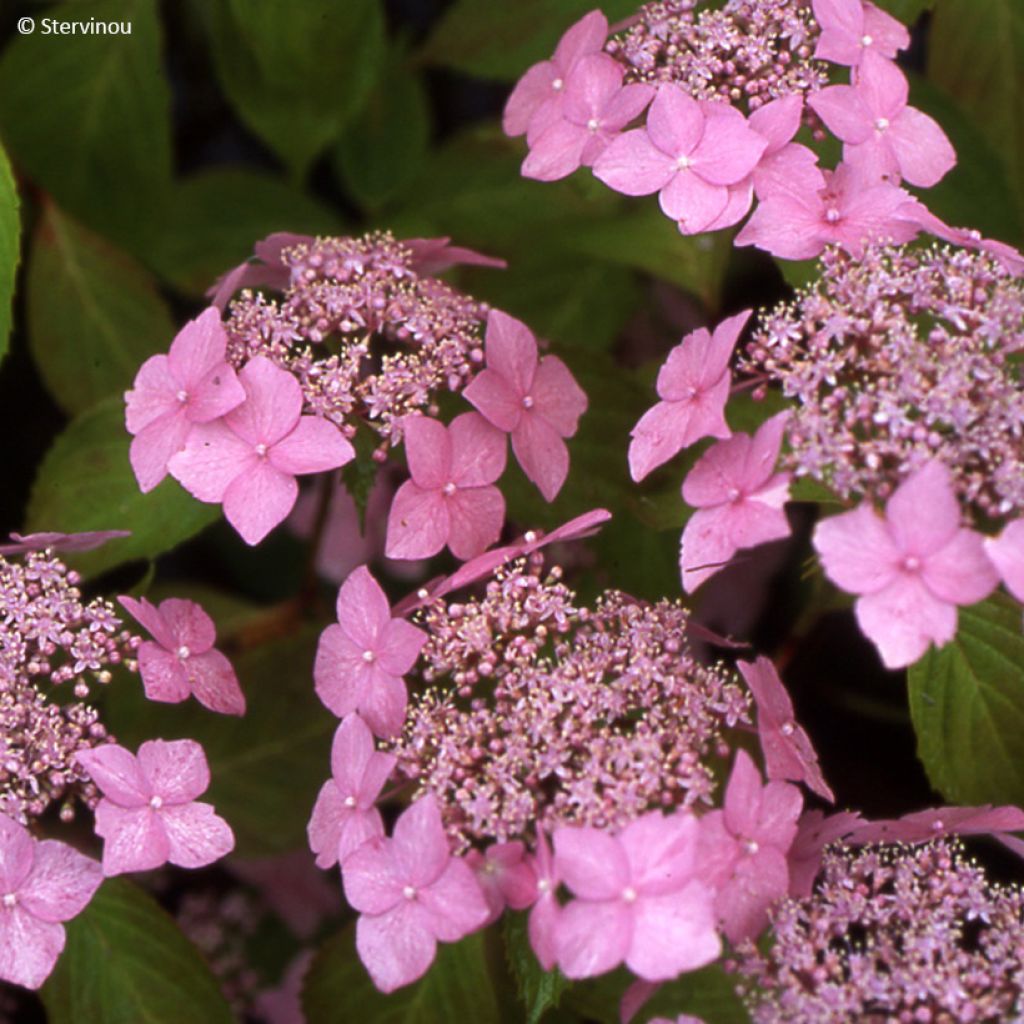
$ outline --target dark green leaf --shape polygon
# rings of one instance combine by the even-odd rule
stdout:
[[[248,126],[280,157],[295,179],[303,178],[313,159],[326,149],[365,102],[381,57],[384,35],[382,4],[377,0],[301,0],[196,0],[195,7],[206,29],[216,68],[227,97]]]
[[[435,961],[427,974],[421,981],[385,996],[376,989],[358,958],[354,942],[354,926],[350,926],[329,940],[321,947],[306,976],[303,997],[303,1007],[309,1024],[449,1024],[499,1024],[501,1014],[487,962],[483,933],[476,933],[455,944],[439,944]]]
[[[148,273],[120,250],[67,217],[51,204],[47,206],[38,224],[27,275],[29,340],[33,356],[49,391],[66,412],[76,414],[129,387],[143,361],[153,353],[168,348],[175,332],[172,320]]]
[[[234,1017],[212,973],[194,946],[185,937],[171,917],[146,893],[125,879],[107,879],[86,909],[66,926],[67,946],[41,993],[50,1024],[180,1024],[185,1021],[207,1024],[230,1024]]]
[[[20,257],[20,233],[19,200],[10,166],[5,153],[0,146],[0,362],[6,353],[11,325],[12,304],[18,265]]]
[[[516,983],[520,1001],[524,1004],[527,1024],[537,1024],[548,1010],[558,1006],[562,993],[570,983],[559,970],[544,971],[530,946],[527,928],[528,916],[526,912],[517,913],[507,912],[504,919],[503,932],[507,962]]]
[[[879,6],[908,26],[912,26],[923,13],[935,9],[938,0],[877,0]]]
[[[1021,630],[1021,606],[1001,593],[980,604],[960,609],[956,639],[939,650],[932,650],[908,671],[910,708],[918,740],[918,753],[933,786],[954,804],[1024,803],[1024,635]]]
[[[161,35],[154,0],[98,0],[87,5],[71,2],[31,11],[38,16],[36,32],[13,39],[0,61],[0,128],[14,163],[75,216],[141,255],[159,230],[158,214],[171,177],[170,102],[161,59]],[[43,17],[61,22],[130,22],[131,34],[47,35],[42,30]]]
[[[114,396],[78,416],[57,439],[42,462],[32,490],[28,512],[29,530],[74,532],[109,529],[131,529],[132,535],[69,559],[83,574],[90,575],[132,559],[150,558],[169,550],[199,531],[219,516],[219,507],[198,503],[170,477],[148,494],[141,494],[128,461],[129,437],[124,427],[124,401]]]

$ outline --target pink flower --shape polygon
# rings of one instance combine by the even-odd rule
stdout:
[[[186,700],[191,693],[205,707],[217,712],[238,715],[245,714],[245,699],[230,661],[213,646],[216,636],[214,624],[208,614],[195,602],[173,598],[165,599],[158,608],[143,598],[139,601],[127,596],[120,596],[119,603],[152,634],[156,642],[144,641],[138,649],[139,670],[148,700],[176,703]]]
[[[452,857],[434,796],[428,795],[417,800],[397,820],[392,838],[368,841],[349,856],[342,868],[344,890],[349,903],[361,913],[356,930],[356,948],[376,987],[388,993],[423,976],[434,959],[437,941],[454,942],[485,925],[489,909],[470,868],[463,860]]]
[[[577,63],[587,55],[598,53],[604,45],[608,34],[608,21],[600,10],[590,12],[568,29],[561,38],[551,59],[531,66],[518,81],[505,106],[503,117],[503,130],[508,136],[513,137],[529,132],[529,142],[561,115],[566,80]]]
[[[95,809],[95,833],[105,839],[102,862],[105,876],[158,868],[167,862],[186,868],[199,868],[215,862],[234,848],[234,836],[228,824],[214,812],[212,805],[195,799],[207,789],[210,780],[208,764],[202,748],[196,741],[186,739],[174,741],[153,740],[142,743],[136,756],[121,746],[110,744],[79,752],[77,759],[104,795]]]
[[[536,137],[522,166],[522,175],[538,180],[553,181],[565,177],[581,166],[591,166],[614,138],[647,107],[656,90],[650,85],[639,83],[622,86],[624,67],[607,54],[597,53],[581,58],[565,81],[561,116],[554,120]]]
[[[553,501],[568,474],[569,454],[563,439],[575,435],[579,418],[587,408],[587,397],[562,361],[551,354],[539,360],[536,339],[525,324],[493,308],[489,313],[485,341],[486,368],[478,374],[462,393],[495,428],[510,433],[514,453],[528,478],[535,483],[547,501]]]
[[[35,841],[26,828],[4,815],[0,815],[0,980],[37,990],[50,974],[65,945],[65,931],[62,922],[72,919],[86,907],[103,879],[100,865],[63,843],[51,840]]]
[[[335,426],[318,416],[302,415],[302,390],[296,378],[261,355],[250,360],[238,375],[247,398],[220,421],[193,426],[184,449],[173,456],[168,466],[173,476],[201,502],[223,502],[225,515],[247,543],[254,546],[289,515],[297,497],[296,475],[336,469],[354,458],[354,449]]]
[[[545,971],[552,971],[557,959],[557,927],[561,909],[556,894],[561,882],[561,875],[543,828],[538,828],[536,846],[531,862],[536,880],[536,899],[530,910],[528,921],[528,934],[532,950]]]
[[[902,178],[917,186],[932,187],[956,164],[956,154],[947,137],[934,119],[907,104],[908,80],[894,63],[872,52],[866,52],[860,65],[855,86],[843,85],[830,86],[811,96],[808,102],[833,134],[844,142],[844,160],[859,171],[864,181],[889,180],[895,184]]]
[[[538,897],[537,877],[531,859],[527,857],[524,845],[519,841],[492,844],[484,853],[473,849],[466,854],[465,861],[473,870],[489,908],[488,924],[498,919],[506,906],[518,911],[531,906]]]
[[[887,501],[884,519],[868,504],[817,524],[812,539],[828,578],[843,590],[860,595],[854,607],[860,628],[876,645],[887,668],[902,668],[918,660],[933,641],[939,647],[953,638],[957,627],[957,606],[975,603],[986,597],[998,583],[998,576],[985,554],[981,536],[961,526],[960,511],[947,467],[932,460],[902,483]]]
[[[339,726],[334,737],[331,756],[332,778],[325,782],[317,798],[308,827],[309,846],[315,854],[318,867],[326,869],[344,860],[367,839],[384,836],[383,822],[375,803],[396,762],[395,756],[375,752],[372,733],[358,714],[350,714]]]
[[[803,110],[803,98],[798,94],[792,94],[769,102],[750,114],[749,126],[767,141],[767,146],[752,174],[753,187],[759,201],[779,192],[800,194],[808,191],[814,192],[823,187],[824,180],[817,164],[817,155],[805,146],[790,142],[800,127]]]
[[[1007,589],[1018,601],[1024,602],[1024,519],[1018,519],[1006,526],[998,538],[985,538],[985,551]]]
[[[774,472],[787,419],[787,413],[780,413],[763,423],[754,436],[739,433],[715,444],[702,455],[684,481],[681,494],[687,503],[697,509],[687,523],[682,536],[680,565],[684,590],[690,594],[705,580],[721,569],[737,550],[788,536],[790,531],[783,507],[788,498],[789,474]]]
[[[751,315],[749,310],[722,321],[711,335],[705,327],[689,333],[669,354],[658,375],[656,391],[662,400],[646,412],[631,432],[632,441],[629,450],[630,473],[634,481],[640,481],[650,472],[670,459],[681,450],[706,436],[728,438],[731,432],[724,418],[724,410],[730,387],[729,361],[740,333]]]
[[[873,4],[862,0],[813,0],[812,4],[815,17],[822,30],[818,40],[814,56],[819,59],[849,66],[857,66],[869,52],[891,58],[910,45],[910,36],[905,26],[896,19]]]
[[[399,732],[404,718],[407,694],[402,677],[413,666],[426,639],[423,632],[400,618],[392,618],[385,593],[364,565],[352,572],[339,591],[336,604],[338,624],[328,626],[320,637],[314,669],[315,690],[328,708],[341,718],[358,711],[377,735],[392,736]]]
[[[812,791],[830,802],[834,801],[834,794],[823,778],[816,753],[805,731],[795,720],[792,702],[772,662],[763,656],[753,662],[738,661],[737,666],[753,695],[757,708],[757,729],[769,779],[802,782]]]
[[[49,549],[62,552],[82,552],[96,549],[112,539],[118,539],[130,536],[132,531],[120,530],[105,530],[69,534],[57,532],[39,532],[25,535],[15,532],[10,533],[10,543],[0,545],[0,556],[15,555],[29,552]]]
[[[715,906],[726,935],[733,944],[758,935],[767,924],[769,906],[786,895],[789,887],[787,855],[797,833],[797,822],[804,804],[799,789],[787,783],[774,781],[763,786],[757,769],[746,751],[739,749],[725,794],[723,809],[709,812],[700,821],[706,866],[717,889]]]
[[[141,490],[146,493],[158,485],[166,475],[170,458],[184,446],[192,425],[216,420],[244,402],[246,394],[233,369],[225,362],[227,338],[218,309],[211,307],[181,330],[175,338],[168,353],[152,356],[139,369],[132,390],[125,393],[127,430],[134,436],[130,449],[130,461]]]
[[[1024,830],[1024,811],[1012,805],[996,807],[986,805],[977,807],[940,807],[907,814],[900,818],[866,822],[851,831],[846,841],[854,844],[883,843],[920,843],[950,835],[993,835]]]
[[[639,977],[649,981],[665,980],[707,964],[718,956],[722,948],[714,925],[713,892],[697,875],[698,822],[690,813],[678,812],[666,818],[656,811],[634,820],[615,837],[595,828],[560,827],[554,834],[556,860],[564,882],[577,898],[562,908],[555,930],[559,966],[569,978],[591,977],[611,971],[623,961]]]
[[[799,819],[797,834],[789,850],[788,861],[790,879],[789,894],[797,898],[805,898],[811,894],[814,882],[821,867],[824,849],[830,844],[851,834],[863,821],[859,813],[846,811],[826,816],[821,810],[812,810],[804,813]]]
[[[646,195],[658,191],[661,209],[687,233],[701,232],[722,216],[730,200],[729,186],[739,184],[754,170],[768,142],[750,128],[739,112],[725,104],[700,104],[674,84],[662,84],[651,106],[645,128],[624,133],[611,143],[594,165],[594,175],[614,189],[628,195]]]

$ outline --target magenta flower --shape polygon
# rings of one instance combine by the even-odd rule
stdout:
[[[1024,830],[1024,811],[1013,805],[994,807],[986,805],[975,807],[940,807],[907,814],[900,818],[865,822],[851,831],[846,841],[855,844],[884,843],[920,843],[951,835],[996,835]]]
[[[556,860],[564,882],[577,898],[561,909],[556,926],[556,942],[559,966],[569,978],[589,977],[610,971],[623,962],[638,976],[649,981],[665,980],[707,964],[718,956],[722,948],[714,925],[713,892],[697,875],[698,822],[690,813],[679,812],[667,817],[653,811],[635,820],[614,837],[596,828],[560,827],[554,834]]]
[[[729,186],[739,184],[754,170],[768,143],[748,126],[744,117],[736,109],[724,104],[702,104],[673,84],[662,84],[649,110],[645,128],[629,131],[615,139],[594,164],[594,174],[613,189],[628,195],[646,195],[658,191],[661,209],[687,233],[701,232],[723,215],[730,200]]]
[[[535,483],[547,501],[553,501],[568,474],[569,454],[563,439],[575,435],[579,418],[587,409],[587,398],[564,363],[557,357],[548,355],[539,360],[536,338],[524,323],[493,308],[489,313],[485,341],[486,368],[478,374],[462,393],[495,428],[510,433],[514,453],[528,478]]]
[[[498,919],[507,906],[517,911],[531,906],[538,898],[538,882],[531,858],[527,857],[523,843],[519,841],[492,844],[485,852],[473,849],[466,854],[465,861],[473,869],[489,909],[488,924]]]
[[[739,336],[752,313],[748,310],[727,319],[716,327],[712,335],[705,327],[690,333],[670,352],[658,375],[656,391],[662,400],[646,412],[630,433],[629,463],[632,480],[640,481],[655,468],[665,463],[681,450],[704,437],[728,438],[731,432],[724,418],[724,410],[730,387],[729,362]]]
[[[540,827],[537,832],[536,848],[531,860],[536,880],[536,898],[530,909],[528,920],[528,932],[531,948],[544,970],[551,971],[557,962],[557,926],[561,908],[556,895],[561,882],[561,875],[544,830]]]
[[[315,691],[327,707],[342,719],[358,711],[376,735],[390,737],[400,730],[404,717],[407,693],[402,677],[413,666],[426,639],[422,631],[400,618],[392,618],[386,595],[364,565],[352,572],[339,591],[336,603],[338,624],[327,626],[320,638],[314,668]]]
[[[134,437],[128,454],[141,491],[149,492],[166,477],[170,458],[183,448],[192,425],[216,420],[244,402],[246,394],[234,371],[226,361],[227,335],[216,308],[211,307],[184,327],[175,338],[168,353],[152,356],[139,369],[132,390],[125,393],[127,430]]]
[[[790,531],[783,507],[788,498],[789,473],[774,473],[787,418],[787,413],[779,413],[762,424],[753,437],[741,433],[716,443],[703,454],[685,479],[682,489],[683,500],[698,510],[688,520],[682,536],[680,563],[684,590],[690,594],[703,582],[721,569],[737,550],[788,536]]]
[[[814,56],[819,59],[849,66],[857,66],[868,53],[890,58],[910,45],[909,32],[902,23],[873,4],[864,0],[812,0],[813,13],[821,29]]]
[[[354,458],[354,449],[335,426],[320,417],[302,414],[302,389],[294,377],[261,355],[250,360],[238,375],[247,398],[220,421],[193,426],[184,449],[173,456],[168,466],[173,476],[201,502],[223,502],[225,516],[247,543],[255,545],[288,516],[299,492],[294,476],[336,469]]]
[[[819,810],[803,812],[798,822],[797,834],[790,847],[788,855],[789,885],[789,895],[799,898],[805,898],[811,894],[814,882],[820,870],[825,848],[830,844],[848,836],[858,827],[864,823],[859,813],[844,811],[829,815]]]
[[[207,789],[211,778],[205,754],[199,743],[187,739],[174,741],[152,740],[143,743],[135,756],[121,746],[110,744],[78,752],[77,759],[104,795],[95,809],[95,832],[105,840],[102,859],[103,873],[108,876],[157,868],[167,862],[186,868],[199,868],[215,862],[234,848],[234,836],[228,824],[214,812],[212,805],[195,799]]]
[[[537,135],[522,166],[522,175],[538,180],[553,181],[566,177],[580,166],[591,166],[623,128],[641,114],[654,95],[655,89],[646,83],[621,84],[625,71],[622,65],[607,54],[594,53],[579,60],[565,82],[561,115]]]
[[[342,866],[344,890],[349,903],[361,913],[356,929],[356,948],[376,987],[388,993],[423,976],[434,959],[437,941],[454,942],[483,926],[488,917],[488,906],[470,868],[463,860],[452,857],[434,796],[428,795],[417,800],[397,820],[392,838],[369,841],[352,853]]]
[[[872,52],[866,52],[858,70],[856,85],[838,85],[827,87],[809,98],[808,103],[822,119],[831,132],[844,142],[844,161],[858,170],[865,181],[888,180],[897,184],[901,178],[917,186],[932,187],[956,164],[956,154],[944,132],[931,117],[908,105],[908,81],[894,63]]]
[[[1024,602],[1024,519],[1018,519],[1008,525],[998,538],[985,538],[985,551],[1007,589],[1018,601]]]
[[[841,589],[859,595],[854,609],[861,629],[876,645],[886,668],[902,668],[918,660],[933,642],[940,647],[953,638],[957,627],[957,607],[983,600],[998,585],[997,573],[986,556],[981,536],[961,526],[960,510],[947,467],[933,460],[904,481],[887,501],[884,519],[868,503],[817,524],[812,538],[827,577]]]
[[[506,104],[503,116],[503,131],[512,138],[527,133],[530,142],[561,115],[566,81],[576,64],[586,56],[598,53],[603,47],[608,34],[608,21],[599,9],[590,12],[568,29],[561,38],[551,60],[539,62],[528,69],[517,83]]]
[[[120,530],[104,530],[68,534],[59,532],[40,532],[24,535],[13,531],[9,536],[10,543],[0,545],[0,556],[16,555],[34,551],[44,551],[48,549],[61,552],[82,552],[96,549],[112,539],[118,539],[130,536],[132,531]]]
[[[792,702],[773,663],[765,657],[758,657],[755,662],[738,661],[737,666],[753,695],[757,708],[757,729],[769,779],[802,782],[813,792],[830,802],[834,801],[834,794],[823,778],[817,756],[806,732],[795,720]]]
[[[35,841],[24,826],[0,814],[0,980],[37,990],[50,974],[65,945],[65,931],[62,922],[72,919],[85,908],[103,879],[100,865],[64,843],[50,840]]]
[[[310,847],[315,854],[318,867],[326,869],[339,862],[343,864],[348,856],[365,841],[384,835],[383,823],[375,803],[396,762],[395,756],[376,752],[372,733],[358,714],[350,714],[339,726],[333,739],[331,756],[332,778],[325,782],[317,798],[307,830]]]
[[[213,648],[216,637],[214,624],[208,614],[195,602],[173,598],[165,599],[158,608],[143,598],[139,601],[122,595],[118,602],[153,635],[155,642],[144,641],[138,649],[139,669],[147,698],[156,701],[174,703],[183,702],[191,693],[205,707],[220,713],[239,715],[245,714],[245,698],[231,663],[221,652]]]

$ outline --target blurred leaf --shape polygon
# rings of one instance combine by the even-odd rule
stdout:
[[[175,187],[168,200],[164,229],[147,259],[162,277],[184,293],[198,296],[203,294],[221,274],[252,255],[254,243],[274,232],[285,231],[314,235],[326,235],[342,230],[343,226],[334,211],[275,176],[242,168],[217,168],[192,176]]]
[[[431,127],[429,102],[422,78],[408,66],[403,48],[395,46],[381,61],[377,81],[365,105],[344,130],[335,153],[336,166],[345,185],[357,202],[368,210],[376,210],[406,193],[420,169],[428,147]]]
[[[939,650],[933,649],[908,670],[910,709],[918,740],[918,754],[934,787],[952,804],[1024,803],[1024,637],[1021,630],[1021,606],[1000,592],[987,601],[959,610],[959,628],[954,640]]]
[[[33,356],[50,393],[64,409],[73,415],[130,386],[143,361],[155,352],[168,348],[175,331],[170,315],[149,274],[126,254],[62,214],[53,204],[47,204],[37,226],[27,274],[27,306],[29,341]]]
[[[162,67],[162,41],[154,0],[99,0],[86,4],[71,1],[38,11],[58,21],[84,20],[130,22],[131,34],[80,34],[56,37],[37,32],[13,38],[0,60],[0,129],[15,165],[43,189],[53,194],[61,206],[94,228],[141,255],[159,230],[158,214],[171,179],[170,97]]]
[[[221,512],[217,506],[198,503],[170,477],[148,494],[141,494],[128,460],[129,437],[124,426],[124,403],[120,397],[111,397],[79,415],[58,437],[41,464],[30,496],[27,527],[31,531],[52,530],[74,532],[117,528],[133,531],[130,537],[111,542],[94,551],[77,554],[68,560],[85,575],[91,575],[133,559],[151,558],[176,546],[216,519]]]
[[[5,151],[0,146],[0,362],[6,354],[11,326],[12,305],[20,254],[20,233],[19,200],[10,166]]]
[[[515,913],[508,911],[504,915],[503,932],[506,960],[516,983],[519,998],[526,1010],[525,1019],[527,1024],[537,1024],[548,1010],[557,1007],[563,992],[570,983],[559,970],[545,971],[538,961],[530,945],[527,928],[528,916],[526,912]]]
[[[245,123],[280,157],[296,180],[304,178],[312,161],[332,142],[365,102],[381,57],[384,38],[383,8],[379,0],[301,0],[195,0],[194,7],[205,26],[217,72],[225,93]]]
[[[308,1024],[414,1024],[499,1024],[501,1013],[486,961],[483,933],[478,932],[454,944],[438,943],[436,960],[422,980],[385,996],[375,988],[356,952],[354,940],[355,928],[353,924],[328,940],[319,950],[305,978],[303,1006]]]
[[[188,941],[172,918],[146,893],[126,879],[106,879],[86,909],[66,925],[67,943],[55,969],[40,993],[51,1024],[84,1024],[89,1021],[110,1024],[180,1024],[183,1020],[208,1024],[229,1024],[234,1018],[217,981],[195,946]]]
[[[934,10],[939,0],[877,0],[878,5],[908,26],[912,26],[924,12]]]

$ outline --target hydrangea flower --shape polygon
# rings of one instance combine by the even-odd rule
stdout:
[[[868,53],[891,58],[911,44],[908,30],[900,21],[866,0],[812,0],[813,15],[822,29],[813,55],[818,59],[849,66],[858,66]]]
[[[985,539],[985,550],[1006,588],[1019,601],[1024,602],[1024,519],[1017,519],[1009,524],[998,537]]]
[[[557,926],[561,908],[557,898],[557,892],[562,880],[560,872],[545,832],[542,828],[537,830],[536,847],[531,861],[536,879],[536,898],[530,909],[528,920],[528,932],[531,948],[543,968],[548,972],[553,969],[557,961]]]
[[[538,897],[538,879],[531,860],[527,855],[524,843],[517,841],[491,844],[484,852],[469,850],[465,858],[474,871],[490,911],[488,923],[498,919],[506,907],[516,910],[521,910],[532,905]]]

